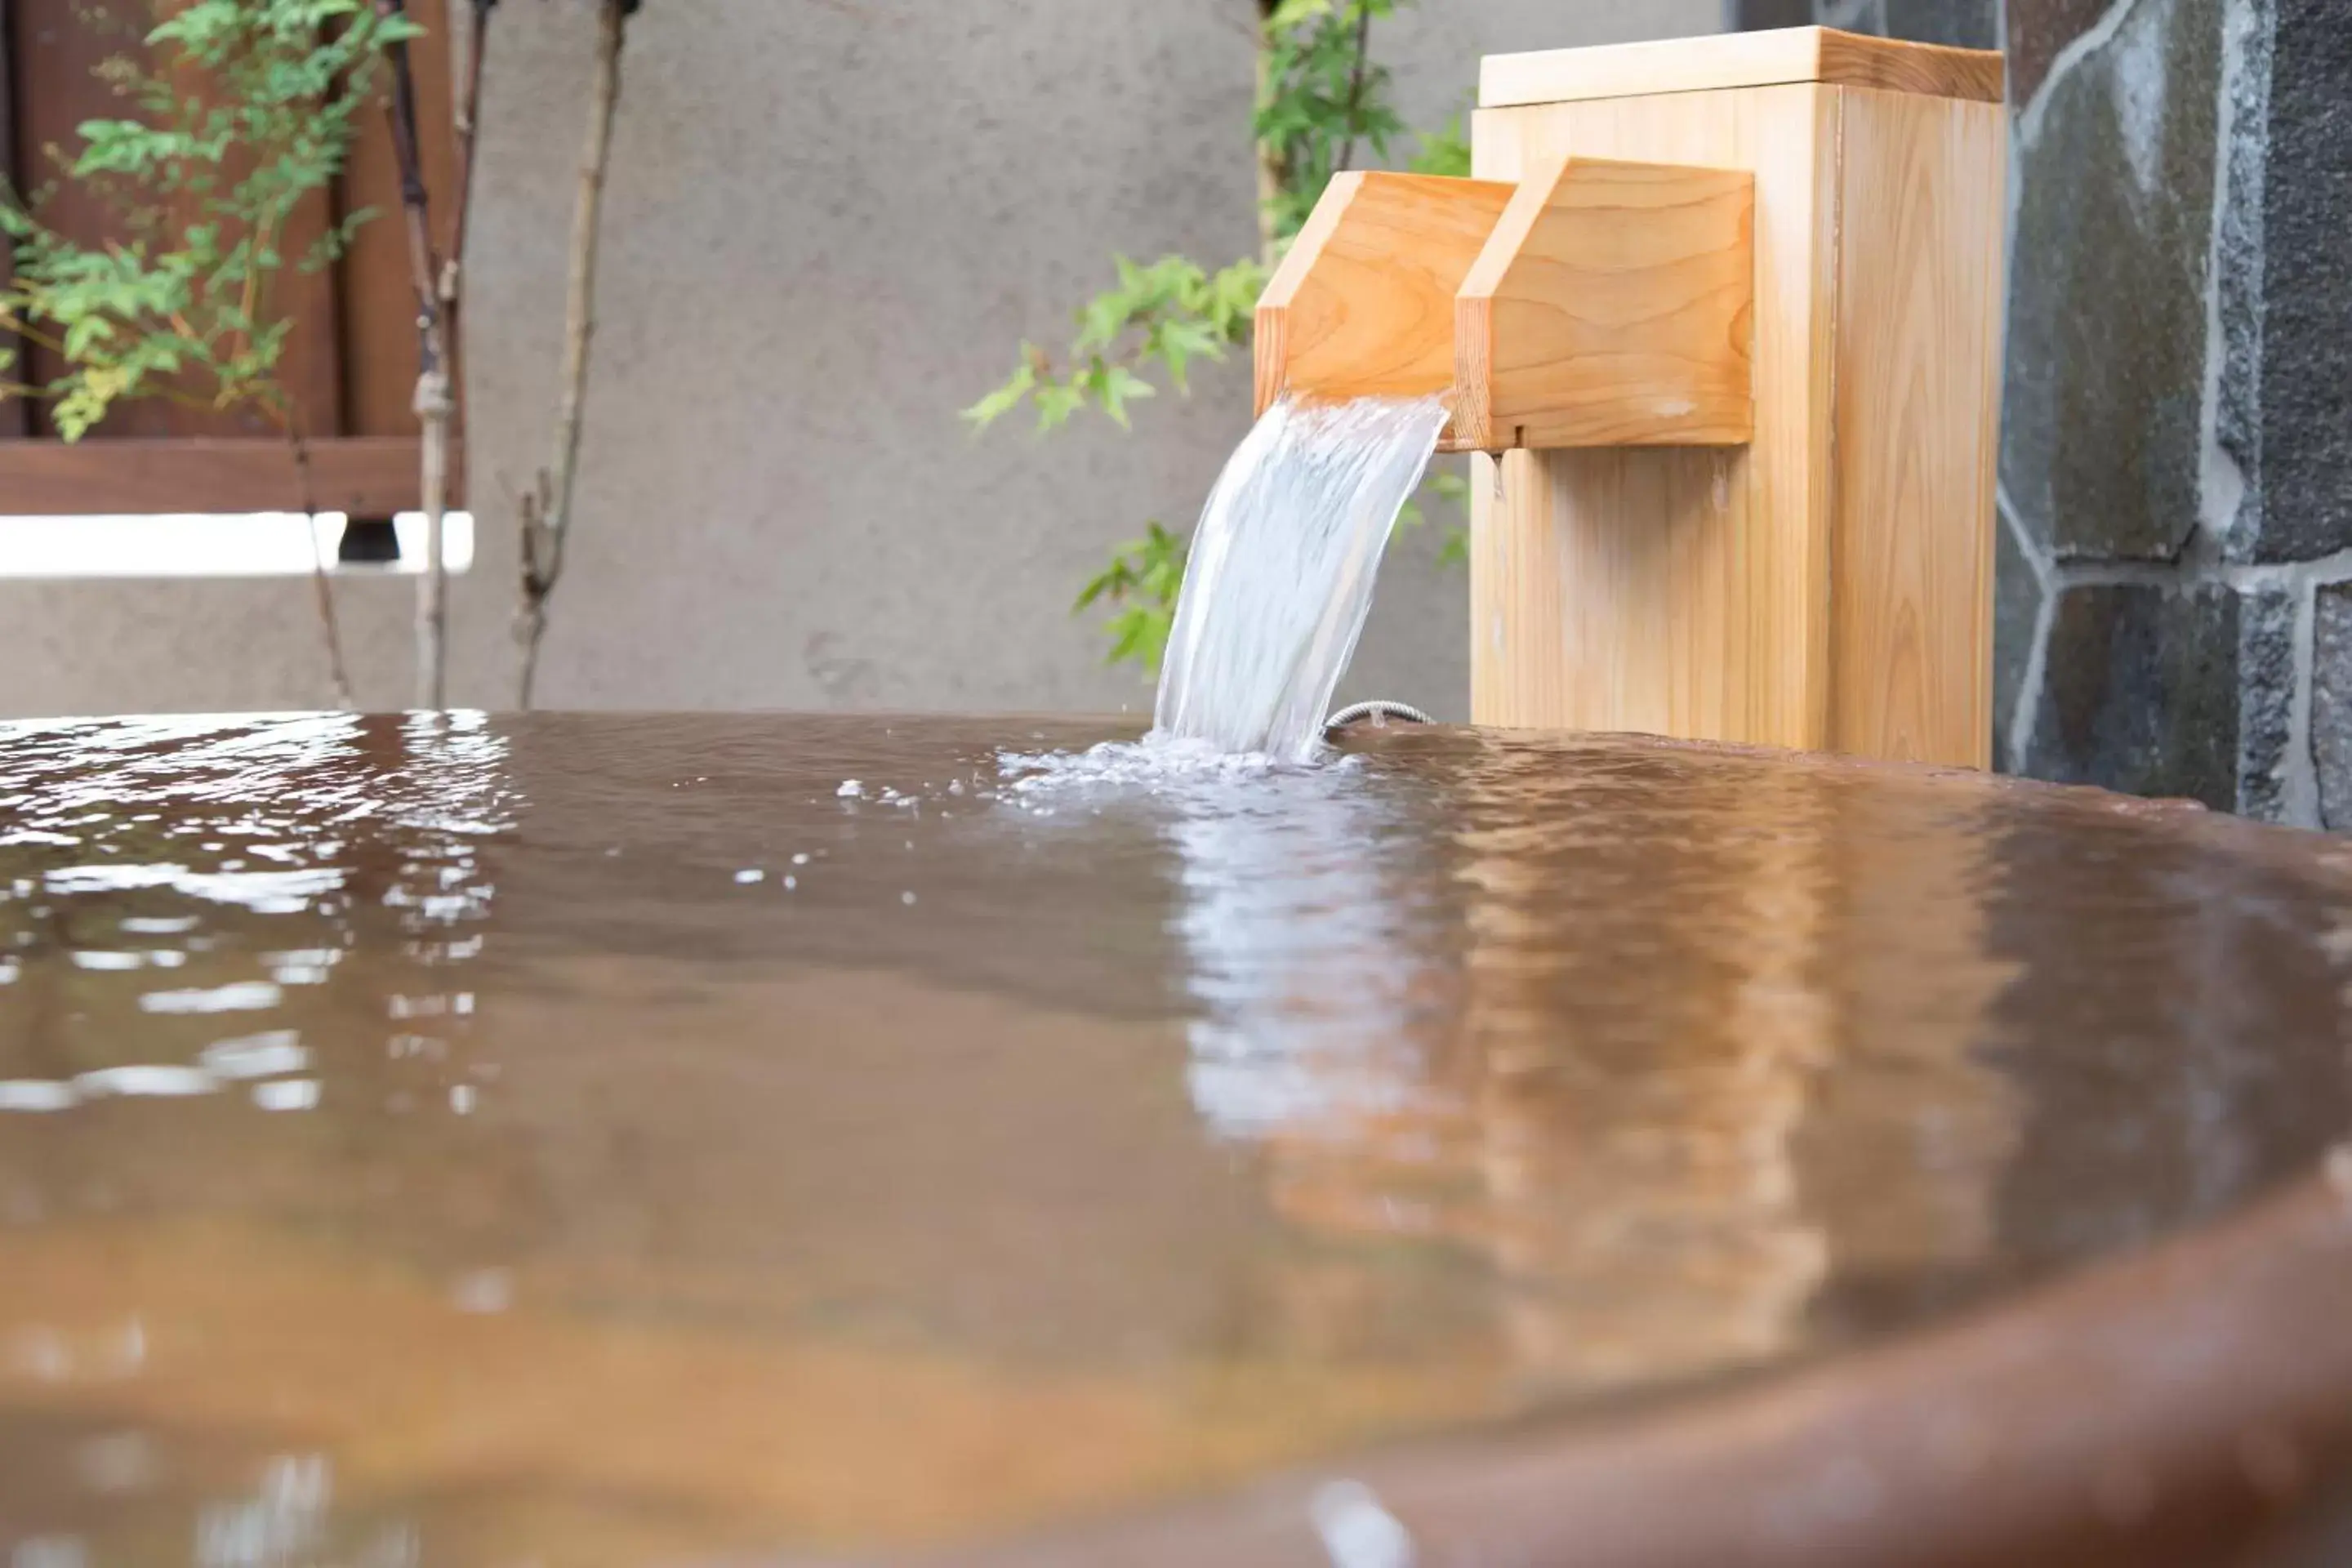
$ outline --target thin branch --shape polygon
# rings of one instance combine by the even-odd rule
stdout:
[[[421,344],[428,350],[438,346],[428,342],[439,318],[436,274],[418,138],[418,116],[413,64],[406,41],[398,39],[386,47],[393,65],[394,91],[387,110],[400,184],[413,286],[416,293]],[[405,18],[404,0],[375,0],[375,11],[389,23]],[[426,373],[438,367],[435,359],[425,365]]]
[[[0,310],[0,329],[62,355],[64,351],[61,340],[28,326],[22,318],[11,312]]]
[[[330,581],[329,565],[318,537],[316,499],[309,446],[298,415],[287,404],[274,398],[263,403],[264,413],[277,423],[289,443],[296,467],[299,499],[312,558],[315,603],[329,658],[330,673],[339,707],[345,711],[357,710],[340,632],[340,624]]]
[[[226,405],[218,397],[209,398],[161,384],[144,390],[143,395],[157,397],[174,405],[201,413],[215,414],[222,412]]]
[[[419,372],[413,403],[422,428],[420,485],[426,535],[425,571],[420,575],[416,618],[417,706],[435,710],[446,706],[446,579],[444,544],[450,424],[455,412],[444,332],[441,268],[434,249],[419,143],[417,102],[412,58],[404,39],[389,45],[394,89],[388,110],[402,195],[419,338]],[[377,14],[389,22],[404,17],[404,0],[376,0]]]
[[[483,75],[490,16],[498,0],[468,0],[469,24],[464,77],[457,99],[456,125],[458,167],[449,229],[449,252],[442,261],[437,282],[446,356],[442,402],[446,405],[443,442],[437,450],[428,447],[425,458],[428,493],[446,506],[451,448],[449,438],[462,390],[465,340],[462,325],[466,263],[477,162]],[[438,522],[439,510],[428,510],[432,572],[446,584],[445,543]],[[443,671],[440,680],[446,682],[446,618],[441,630]],[[446,616],[446,589],[436,589]],[[445,687],[436,684],[436,705],[440,703]]]
[[[451,226],[451,252],[444,275],[443,301],[453,308],[459,291],[455,270],[461,266],[468,239],[480,108],[483,64],[487,47],[488,22],[497,0],[470,0],[471,25],[465,78],[459,95],[456,129],[458,146],[459,176]]]
[[[1345,121],[1346,135],[1335,167],[1339,172],[1349,170],[1358,142],[1360,115],[1368,64],[1371,6],[1359,0],[1358,22],[1354,60]]]
[[[1252,5],[1251,9],[1256,19],[1255,24],[1238,21],[1232,12],[1221,6],[1213,13],[1213,19],[1220,25],[1239,35],[1255,37],[1262,36],[1265,18],[1270,12],[1265,5],[1259,3]]]
[[[241,358],[250,351],[257,313],[260,307],[258,290],[263,270],[258,258],[268,245],[269,214],[265,210],[263,216],[256,221],[253,232],[249,237],[246,261],[246,274],[240,305],[240,325],[237,331],[236,357]]]
[[[554,454],[551,468],[554,481],[550,525],[560,541],[568,527],[582,432],[584,398],[593,331],[593,308],[601,212],[619,83],[619,71],[625,32],[625,0],[601,0],[597,74],[591,106],[590,131],[581,172],[569,271],[566,321],[566,353]]]
[[[1270,268],[1275,265],[1279,243],[1278,211],[1287,177],[1283,147],[1272,140],[1259,135],[1255,140],[1257,210],[1261,260]],[[1262,111],[1271,104],[1274,93],[1274,40],[1270,28],[1277,0],[1257,0],[1258,25],[1255,33],[1255,111]]]
[[[599,34],[587,139],[580,173],[570,256],[564,362],[551,462],[541,472],[536,494],[525,500],[522,531],[523,600],[517,628],[523,648],[518,706],[530,708],[539,656],[545,631],[548,599],[561,576],[571,522],[593,323],[593,310],[601,209],[620,80],[620,67],[629,0],[599,0]]]

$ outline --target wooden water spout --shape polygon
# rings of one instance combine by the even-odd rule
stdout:
[[[1746,442],[1753,431],[1749,346],[1753,280],[1752,177],[1741,172],[1564,157],[1516,183],[1374,173],[1336,177],[1257,305],[1257,403],[1260,413],[1285,391],[1307,396],[1421,395],[1452,390],[1456,408],[1440,446],[1450,452],[1593,444],[1721,445]]]
[[[1260,410],[1279,395],[1450,395],[1444,449],[1473,452],[1473,718],[1487,725],[1632,731],[1982,766],[1990,760],[1992,553],[2006,126],[2000,56],[1803,29],[1488,58],[1483,66],[1471,180],[1362,173],[1336,178],[1260,300],[1255,386]]]

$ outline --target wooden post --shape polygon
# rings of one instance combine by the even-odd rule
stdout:
[[[1621,160],[1753,175],[1753,437],[1742,446],[1558,445],[1474,459],[1472,716],[1481,724],[1631,731],[1983,766],[1990,761],[1992,542],[2006,132],[2000,56],[1797,30],[1487,59],[1474,137],[1475,176],[1518,184],[1567,159]]]
[[[0,0],[0,178],[10,191],[21,192],[34,183],[26,180],[17,163],[14,144],[15,123],[13,41],[16,21],[10,0]],[[0,391],[0,441],[19,439],[28,436],[30,403],[23,397]],[[0,383],[25,383],[30,372],[21,357],[22,344],[16,333],[0,327]],[[13,244],[0,237],[0,289],[9,285],[13,275]]]

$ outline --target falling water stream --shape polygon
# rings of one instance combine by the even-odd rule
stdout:
[[[1209,498],[1194,539],[1163,667],[1154,717],[1162,737],[1206,743],[1224,752],[1262,752],[1285,762],[1307,762],[1319,744],[1323,720],[1369,614],[1378,566],[1397,518],[1433,455],[1447,414],[1440,397],[1365,398],[1320,405],[1279,400],[1257,423],[1229,461]]]

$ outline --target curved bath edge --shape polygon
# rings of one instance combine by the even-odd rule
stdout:
[[[1605,1426],[1597,1423],[1417,1443],[1172,1510],[952,1559],[978,1568],[1675,1568],[1713,1563],[1751,1568],[1925,1568],[1928,1565],[2127,1563],[2137,1568],[2227,1562],[2316,1502],[2352,1460],[2352,1145],[2320,1172],[2208,1228],[1887,1346]],[[1360,1517],[1334,1525],[1335,1484]],[[1384,1517],[1411,1535],[1409,1555],[1381,1531]]]

